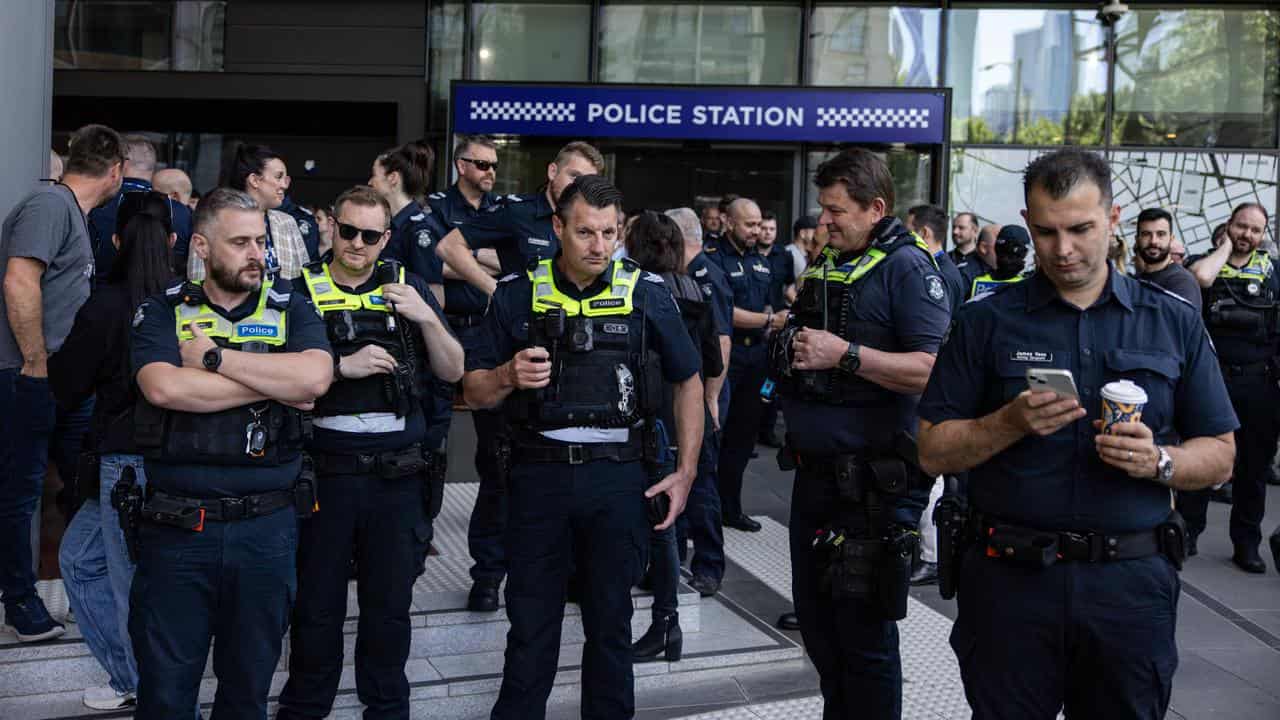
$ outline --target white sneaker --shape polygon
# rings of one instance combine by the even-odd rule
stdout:
[[[117,710],[134,706],[136,702],[135,692],[126,692],[122,693],[115,691],[112,687],[108,686],[92,687],[88,688],[84,691],[83,700],[84,705],[94,710],[107,711]]]

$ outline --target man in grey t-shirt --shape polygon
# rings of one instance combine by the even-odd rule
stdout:
[[[55,638],[64,632],[63,626],[53,620],[36,592],[31,543],[32,517],[40,496],[56,419],[56,405],[48,384],[47,357],[62,345],[80,307],[89,296],[94,265],[85,214],[116,194],[122,182],[123,143],[116,132],[103,126],[89,125],[72,134],[70,152],[60,183],[37,190],[18,204],[0,226],[0,339],[0,436],[6,440],[0,448],[0,595],[5,611],[5,622],[23,643]]]

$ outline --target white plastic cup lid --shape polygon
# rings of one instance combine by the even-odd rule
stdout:
[[[1101,390],[1103,397],[1112,401],[1123,404],[1145,404],[1148,400],[1147,393],[1139,386],[1128,380],[1121,380],[1108,383]]]

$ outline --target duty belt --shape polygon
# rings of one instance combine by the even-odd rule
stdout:
[[[379,453],[368,453],[352,455],[324,454],[312,453],[317,473],[328,475],[352,475],[375,474],[387,479],[392,479],[420,473],[426,467],[420,444],[414,444],[404,449]]]
[[[1220,361],[1220,367],[1224,376],[1230,377],[1251,376],[1264,375],[1270,370],[1270,363],[1267,361],[1262,361],[1244,364],[1231,364]]]
[[[519,461],[541,463],[566,463],[572,465],[578,465],[598,460],[612,460],[620,462],[641,461],[644,457],[643,440],[631,440],[624,443],[595,443],[544,445],[529,445],[521,444],[513,446],[513,458]]]
[[[146,499],[141,510],[141,519],[147,522],[201,532],[206,521],[231,522],[250,519],[271,514],[288,507],[312,506],[314,502],[313,490],[309,484],[300,483],[295,488],[233,498],[215,498],[211,499],[191,498],[173,495],[150,488],[146,492]]]
[[[1071,562],[1094,563],[1137,559],[1168,552],[1164,525],[1154,529],[1130,533],[1108,533],[1042,530],[1007,523],[989,515],[975,514],[971,529],[975,538],[984,548],[986,556],[1010,561],[1023,565],[1047,567],[1057,562]]]
[[[446,319],[450,326],[455,329],[465,329],[477,326],[483,322],[484,314],[453,315],[451,314],[446,314]]]

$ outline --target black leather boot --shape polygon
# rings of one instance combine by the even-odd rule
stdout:
[[[638,662],[655,660],[665,651],[665,661],[674,662],[681,660],[682,650],[682,633],[678,620],[678,613],[674,612],[654,620],[647,632],[637,641],[633,645],[633,659]]]

